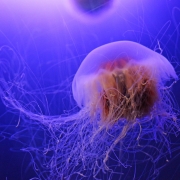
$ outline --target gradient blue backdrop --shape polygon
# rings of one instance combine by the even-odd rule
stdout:
[[[89,17],[83,14],[76,14],[76,11],[68,7],[65,1],[55,0],[0,0],[0,47],[4,45],[8,45],[21,55],[23,59],[28,65],[32,73],[28,83],[33,87],[35,86],[33,80],[34,79],[40,83],[42,87],[54,87],[55,93],[48,96],[49,106],[49,113],[45,107],[44,113],[52,115],[62,114],[64,110],[69,110],[75,105],[70,90],[70,83],[81,62],[90,51],[99,46],[110,42],[122,40],[129,40],[138,42],[150,48],[160,52],[159,46],[163,50],[162,54],[170,60],[176,68],[177,73],[180,73],[176,63],[180,63],[180,0],[149,0],[145,1],[141,0],[121,0],[108,13],[108,8],[98,16]],[[30,156],[23,152],[14,152],[10,149],[18,149],[21,145],[11,140],[5,139],[0,142],[0,180],[18,180],[22,179],[25,180],[36,176],[32,167],[29,167]],[[158,180],[169,179],[180,179],[180,155],[174,154],[174,158],[160,174]],[[0,116],[0,124],[8,125],[8,121],[15,126],[17,122],[17,117],[10,112],[0,103],[0,111],[1,115],[6,111],[6,115]],[[178,82],[174,87],[174,91],[176,99],[180,104],[180,86]],[[69,86],[68,91],[59,92],[58,87],[63,82],[65,86]],[[178,138],[173,141],[178,141]],[[9,120],[13,119],[13,122]]]

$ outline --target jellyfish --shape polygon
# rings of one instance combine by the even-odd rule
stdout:
[[[165,85],[166,82],[172,79],[178,80],[173,67],[165,57],[137,43],[128,41],[120,41],[107,44],[94,50],[85,58],[76,74],[72,85],[73,95],[77,103],[80,108],[88,107],[92,116],[99,112],[101,116],[101,123],[108,127],[115,124],[118,120],[125,119],[130,122],[133,122],[137,119],[150,115],[156,102],[160,101],[160,95],[159,88]]]
[[[16,128],[24,122],[20,130],[12,135],[13,139],[21,141],[23,145],[22,150],[30,153],[32,158],[32,163],[38,178],[43,179],[141,179],[155,179],[161,169],[168,161],[171,157],[171,146],[170,135],[179,133],[179,125],[178,112],[175,107],[175,102],[171,93],[172,85],[179,79],[173,67],[165,57],[146,47],[138,43],[129,41],[117,41],[99,47],[90,52],[82,62],[74,77],[72,84],[72,93],[75,101],[80,110],[76,112],[54,116],[43,114],[37,99],[43,98],[46,92],[42,88],[29,92],[30,87],[24,75],[28,73],[25,62],[21,68],[23,60],[17,56],[18,61],[11,61],[18,67],[14,70],[11,69],[11,62],[4,59],[1,62],[3,69],[1,72],[0,89],[0,94],[3,102],[12,112],[17,114],[20,120]],[[137,169],[142,169],[140,173],[136,173]],[[31,139],[27,141],[27,136]]]

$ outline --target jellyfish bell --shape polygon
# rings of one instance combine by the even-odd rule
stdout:
[[[80,66],[74,78],[72,85],[73,95],[79,107],[88,109],[92,117],[100,114],[100,122],[106,126],[110,126],[112,125],[121,119],[125,119],[130,122],[134,122],[138,118],[146,116],[150,114],[155,103],[160,100],[160,95],[159,88],[164,87],[166,82],[172,79],[178,79],[173,67],[167,59],[161,55],[137,43],[128,41],[120,41],[107,44],[99,47],[89,53]]]

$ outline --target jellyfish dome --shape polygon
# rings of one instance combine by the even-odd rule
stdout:
[[[118,41],[101,46],[89,53],[80,66],[74,78],[72,86],[73,94],[75,100],[80,108],[87,107],[93,116],[98,112],[101,116],[101,121],[108,125],[113,124],[121,118],[124,118],[130,121],[134,121],[136,118],[140,118],[150,114],[151,110],[156,102],[159,100],[159,87],[162,87],[168,81],[172,79],[178,79],[173,67],[167,59],[154,51],[149,49],[144,46],[134,42],[128,41]]]

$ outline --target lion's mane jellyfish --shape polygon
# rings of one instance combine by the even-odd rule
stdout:
[[[156,177],[161,165],[157,166],[159,160],[163,158],[168,159],[167,154],[170,153],[170,143],[168,139],[170,134],[176,134],[179,130],[179,123],[177,117],[177,112],[175,108],[175,102],[171,96],[171,88],[178,78],[173,67],[165,57],[137,43],[128,41],[120,41],[104,45],[94,50],[84,59],[75,76],[72,85],[73,96],[79,107],[86,110],[89,114],[89,122],[93,132],[90,136],[90,147],[95,146],[99,151],[103,166],[105,170],[110,170],[108,163],[112,160],[119,163],[125,168],[135,165],[136,170],[136,162],[150,162],[154,165],[147,165],[149,179]],[[139,153],[143,153],[143,160],[136,159],[134,155]],[[103,145],[104,150],[100,149]],[[120,155],[116,154],[120,151]],[[136,173],[134,169],[134,174]]]
[[[73,95],[79,107],[83,108],[84,107],[89,108],[92,117],[99,113],[101,114],[100,123],[108,128],[115,124],[118,121],[125,119],[130,122],[135,122],[137,118],[142,118],[146,116],[150,116],[153,110],[154,105],[160,100],[160,95],[159,88],[162,88],[166,82],[172,78],[177,79],[177,76],[172,66],[166,58],[159,54],[135,42],[123,41],[119,42],[114,42],[100,47],[94,50],[85,58],[75,76],[73,83]]]
[[[41,103],[37,102],[46,102],[46,89],[41,88],[31,92],[29,82],[25,79],[32,76],[22,59],[14,55],[11,49],[12,58],[1,60],[0,87],[0,93],[3,103],[14,113],[18,113],[18,126],[16,126],[18,132],[12,135],[13,139],[22,142],[23,146],[22,150],[30,153],[33,158],[32,163],[39,179],[129,179],[155,179],[158,175],[159,170],[166,164],[171,157],[171,135],[178,135],[179,131],[179,112],[172,94],[171,87],[178,78],[173,67],[165,57],[137,43],[128,41],[120,41],[107,44],[99,47],[89,53],[80,66],[74,77],[72,84],[72,90],[73,96],[80,109],[77,113],[69,111],[69,113],[58,116],[46,115],[42,113]],[[2,52],[6,52],[6,48],[2,48]],[[31,139],[27,141],[27,133]],[[18,131],[19,125],[22,128]],[[7,51],[6,55],[11,53]],[[37,128],[40,133],[36,132]],[[10,67],[18,67],[14,69]]]

